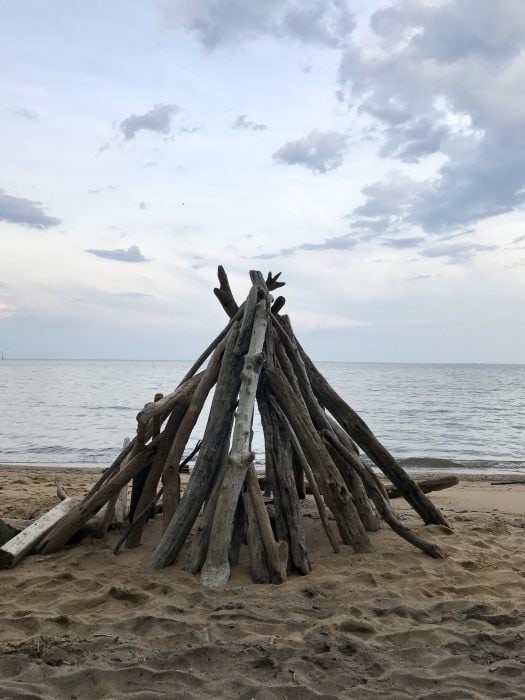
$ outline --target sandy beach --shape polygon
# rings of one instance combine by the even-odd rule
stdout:
[[[251,583],[246,563],[236,569],[226,589],[208,591],[178,565],[152,572],[147,563],[160,534],[160,518],[149,524],[143,546],[115,557],[110,550],[118,535],[110,533],[105,540],[89,540],[51,556],[31,556],[13,570],[0,572],[0,698],[236,698],[260,700],[318,698],[524,698],[525,694],[525,485],[492,485],[486,481],[462,481],[458,487],[431,495],[452,523],[453,534],[440,527],[420,525],[399,499],[393,502],[409,523],[447,551],[446,560],[432,560],[385,529],[373,534],[374,555],[354,555],[347,547],[335,556],[327,544],[314,508],[306,502],[307,532],[314,570],[308,577],[292,576],[284,586],[257,586]],[[10,522],[31,520],[57,503],[56,488],[59,483],[75,498],[80,498],[97,477],[92,470],[32,469],[0,467],[0,516]]]

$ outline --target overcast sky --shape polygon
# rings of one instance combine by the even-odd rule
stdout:
[[[303,344],[320,360],[427,362],[525,362],[525,2],[465,0],[125,0],[78,2],[67,0],[0,0],[0,347],[8,357],[156,359],[192,359],[224,325],[225,317],[213,295],[217,264],[224,264],[239,300],[248,292],[248,269],[283,271],[287,311]]]

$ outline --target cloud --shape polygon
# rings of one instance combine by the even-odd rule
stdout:
[[[334,250],[350,250],[360,241],[352,234],[347,234],[343,236],[329,238],[320,243],[306,243],[300,244],[294,247],[286,248],[274,253],[265,253],[253,256],[254,259],[269,259],[281,257],[288,257],[299,251],[311,251]]]
[[[179,134],[187,134],[192,135],[196,133],[197,133],[203,129],[203,125],[198,125],[184,126],[179,129]]]
[[[243,114],[238,116],[233,123],[232,126],[233,129],[243,130],[260,131],[267,129],[267,125],[263,124],[256,123],[247,119],[247,115]]]
[[[124,136],[125,140],[130,140],[134,138],[139,131],[150,131],[166,135],[170,134],[172,118],[178,113],[179,109],[176,104],[157,104],[149,111],[141,115],[133,114],[121,122],[119,128]]]
[[[272,155],[273,159],[282,164],[303,166],[317,173],[324,174],[339,167],[343,164],[347,141],[347,136],[335,131],[325,131],[313,130],[305,138],[288,142]]]
[[[475,0],[449,0],[445,2],[417,2],[413,0],[399,0],[371,15],[371,27],[375,35],[372,50],[370,43],[349,46],[342,57],[339,76],[340,98],[374,119],[381,128],[381,156],[412,163],[437,153],[443,156],[435,177],[425,183],[402,184],[396,188],[391,178],[363,190],[368,200],[353,213],[388,211],[395,225],[416,225],[431,233],[442,234],[485,218],[508,212],[522,205],[525,180],[525,105],[521,97],[525,90],[525,5],[515,0],[502,0],[498,3],[480,3]]]
[[[88,192],[91,195],[96,195],[102,192],[107,191],[116,191],[117,187],[109,185],[108,186],[104,186],[99,188],[93,189],[89,189]]]
[[[457,243],[443,243],[431,246],[419,252],[420,255],[428,258],[443,257],[448,257],[451,263],[464,263],[471,259],[476,253],[495,250],[500,246],[494,245],[485,245],[471,242]]]
[[[138,246],[132,245],[127,250],[123,249],[114,249],[110,250],[100,249],[89,249],[85,251],[102,258],[124,262],[138,263],[150,261],[146,257],[145,259]]]
[[[148,208],[148,204],[146,202],[142,201],[138,204],[139,209],[144,210]]]
[[[35,122],[39,120],[38,114],[36,111],[22,107],[17,107],[12,110],[12,113],[16,116],[29,121]]]
[[[44,229],[61,224],[61,220],[47,215],[41,202],[31,200],[7,195],[4,190],[0,189],[0,221],[18,224],[33,228]]]
[[[409,248],[416,247],[420,244],[426,240],[422,237],[408,237],[406,238],[387,238],[382,241],[381,245],[390,247],[394,248],[403,249]]]
[[[355,26],[354,18],[349,8],[350,3],[346,0],[266,0],[259,2],[247,2],[243,0],[164,0],[164,18],[167,25],[174,29],[183,28],[193,33],[204,46],[211,50],[220,46],[242,44],[262,37],[291,38],[303,44],[320,45],[334,48],[344,45]]]
[[[115,293],[115,297],[116,296],[127,298],[138,299],[153,298],[153,295],[148,293],[134,292],[130,291],[128,292],[123,292]]]

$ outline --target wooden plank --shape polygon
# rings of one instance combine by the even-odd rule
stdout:
[[[0,569],[11,568],[32,551],[32,550],[38,543],[72,507],[74,501],[70,498],[67,498],[52,509],[43,515],[0,548]]]

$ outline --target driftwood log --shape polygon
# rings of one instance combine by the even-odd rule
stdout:
[[[404,540],[432,557],[444,557],[442,549],[419,531],[407,527],[393,510],[389,498],[403,497],[426,524],[448,525],[444,516],[425,494],[451,485],[455,478],[417,482],[410,477],[345,400],[331,387],[301,346],[286,315],[280,315],[285,303],[284,297],[272,298],[271,292],[283,286],[278,275],[250,272],[251,290],[242,304],[236,301],[224,268],[218,267],[219,286],[213,291],[230,320],[194,363],[174,392],[159,394],[137,414],[136,434],[80,502],[71,506],[69,500],[56,507],[68,507],[32,541],[31,551],[54,552],[66,544],[98,512],[101,519],[100,535],[116,522],[123,527],[126,510],[124,496],[133,483],[128,523],[114,547],[115,554],[125,541],[128,548],[139,545],[149,518],[162,509],[164,528],[150,562],[153,569],[174,563],[186,545],[185,569],[194,574],[200,573],[203,586],[224,587],[245,545],[252,578],[256,583],[282,583],[293,573],[307,575],[312,567],[303,515],[307,483],[332,551],[349,557],[350,549],[341,550],[341,542],[359,553],[373,553],[369,533],[378,529],[382,521]],[[183,455],[206,401],[213,389],[213,399],[195,463],[181,497],[179,471],[184,468]],[[258,407],[264,438],[264,495],[254,461],[253,445],[253,418]],[[360,451],[391,480],[392,486],[385,486]],[[13,547],[19,535],[5,544]]]

